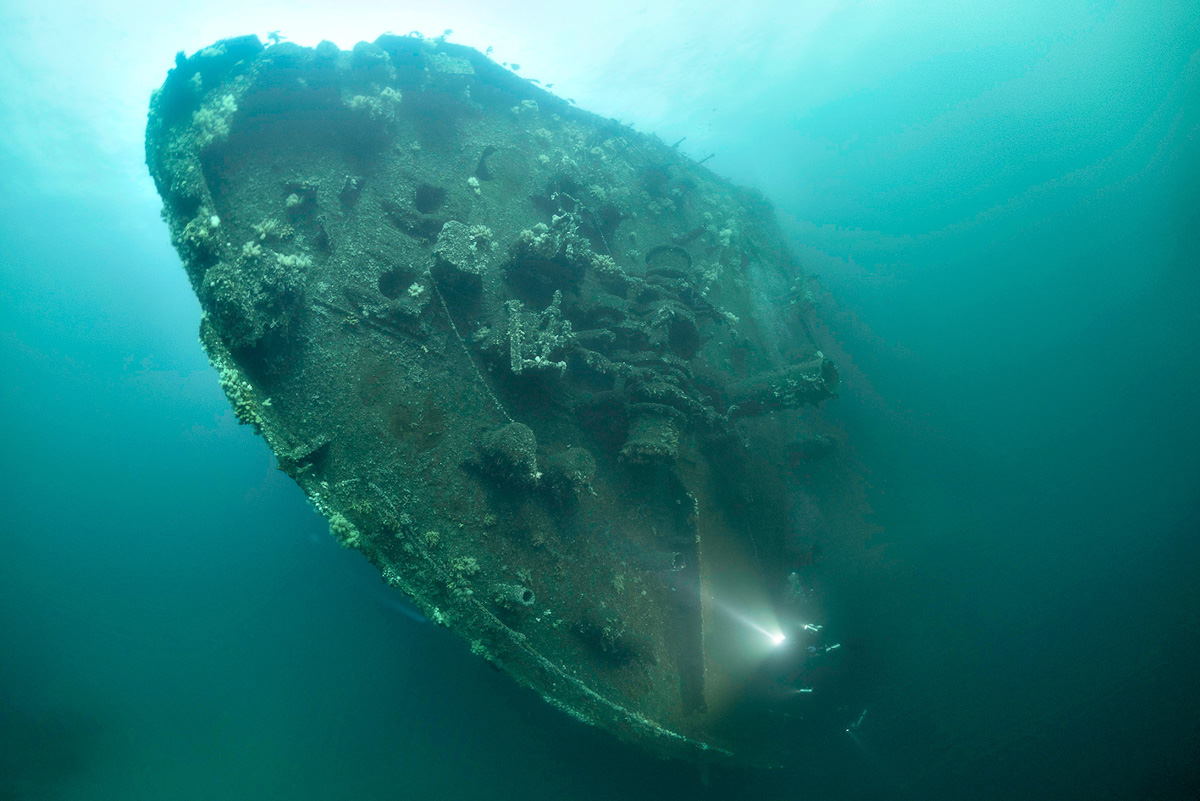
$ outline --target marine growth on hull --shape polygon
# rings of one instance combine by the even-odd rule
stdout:
[[[809,281],[782,241],[769,206],[658,140],[574,107],[463,46],[388,34],[344,52],[327,41],[312,49],[285,43],[265,47],[254,37],[227,40],[178,60],[152,101],[146,151],[174,242],[202,305],[201,338],[238,418],[255,427],[344,544],[360,550],[432,620],[462,634],[472,649],[564,711],[664,755],[777,761],[781,727],[797,725],[788,705],[812,689],[816,637],[815,556],[857,519],[852,483],[834,431],[815,408],[838,391],[838,371],[816,341]],[[779,644],[811,636],[793,660],[779,657]]]

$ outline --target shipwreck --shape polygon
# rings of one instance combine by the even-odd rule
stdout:
[[[359,550],[430,619],[462,635],[471,649],[566,713],[668,757],[779,762],[796,716],[776,713],[810,691],[809,653],[783,666],[773,663],[779,645],[816,632],[815,556],[854,519],[837,432],[817,406],[838,393],[839,371],[821,346],[809,279],[786,246],[768,203],[654,137],[582,110],[464,46],[413,36],[386,35],[348,50],[234,38],[178,59],[151,104],[145,147],[172,238],[203,309],[199,335],[239,420],[255,427],[343,544]]]

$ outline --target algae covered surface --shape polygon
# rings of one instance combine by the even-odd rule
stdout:
[[[802,668],[776,668],[794,687],[764,675],[762,640],[784,639],[777,613],[812,616],[821,605],[808,574],[815,552],[857,548],[864,533],[859,484],[837,445],[840,433],[816,408],[838,391],[839,377],[813,310],[811,282],[784,244],[766,200],[721,178],[666,143],[575,107],[465,47],[438,40],[387,35],[344,52],[327,41],[312,49],[249,38],[224,40],[178,61],[151,103],[146,155],[172,236],[202,307],[201,339],[239,420],[256,428],[344,545],[361,550],[428,618],[463,635],[472,649],[567,713],[665,755],[777,763],[796,740],[794,719],[773,714],[772,692],[800,692]]]

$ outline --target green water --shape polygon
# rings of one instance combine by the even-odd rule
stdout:
[[[0,563],[0,799],[592,799],[647,798],[1196,799],[1200,742],[1200,387],[1200,17],[1193,3],[1069,3],[784,5],[476,6],[404,10],[140,6],[7,3],[0,9],[0,408],[5,557]],[[862,657],[853,680],[869,714],[857,734],[778,774],[712,773],[644,758],[561,717],[470,656],[453,636],[390,609],[374,570],[336,544],[250,431],[237,426],[194,337],[199,311],[168,241],[140,154],[146,100],[179,49],[194,50],[219,37],[278,28],[309,45],[334,28],[343,47],[388,29],[455,30],[454,40],[496,52],[585,106],[656,132],[724,175],[759,188],[775,202],[802,261],[821,277],[824,315],[845,354],[843,396],[830,404],[869,471],[880,562],[841,583],[836,622]]]

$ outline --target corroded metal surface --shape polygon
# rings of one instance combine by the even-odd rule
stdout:
[[[256,428],[345,545],[359,549],[431,619],[462,634],[471,648],[568,713],[664,754],[699,758],[758,748],[723,720],[751,675],[723,620],[721,596],[756,595],[773,604],[795,568],[810,559],[815,533],[799,525],[789,463],[827,458],[828,436],[813,406],[837,391],[837,371],[814,343],[806,279],[781,240],[768,205],[651,137],[575,108],[465,47],[408,37],[385,36],[347,51],[234,39],[179,60],[152,102],[146,152],[173,237],[203,308],[201,337],[239,419]]]

